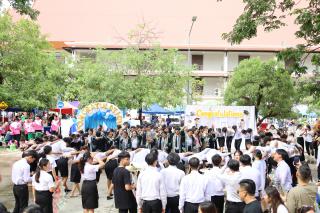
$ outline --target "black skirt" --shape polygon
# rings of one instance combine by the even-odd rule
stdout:
[[[36,189],[35,193],[35,196],[36,204],[38,204],[42,210],[43,213],[51,213],[53,212],[52,203],[52,193],[49,191],[38,191]]]
[[[219,148],[220,147],[224,147],[225,143],[225,137],[218,137]]]
[[[105,166],[105,171],[106,175],[109,180],[112,180],[114,170],[118,167],[118,163],[117,159],[113,159],[109,161],[108,161]]]
[[[92,181],[84,180],[82,186],[81,191],[82,201],[82,205],[83,209],[93,209],[98,208],[98,200],[99,198],[98,193],[97,184],[95,180]]]
[[[74,163],[76,164],[72,164],[71,169],[70,182],[76,183],[80,183],[81,179],[81,174],[79,169],[78,164]]]

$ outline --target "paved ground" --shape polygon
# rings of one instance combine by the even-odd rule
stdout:
[[[11,212],[14,204],[14,199],[12,191],[11,176],[11,167],[14,162],[18,159],[20,159],[21,153],[19,152],[8,152],[0,151],[0,172],[2,176],[2,182],[0,182],[0,202],[4,203]],[[81,197],[71,198],[63,192],[58,195],[60,198],[57,205],[58,211],[56,212],[63,213],[67,212],[78,213],[83,212],[81,202]],[[114,200],[106,200],[106,177],[104,172],[101,175],[100,181],[98,185],[99,197],[100,195],[99,202],[99,208],[94,212],[101,213],[106,213],[117,212],[114,206]],[[316,175],[316,169],[315,164],[310,164],[313,172],[314,180],[317,180]],[[32,195],[30,190],[30,203],[32,203]],[[69,188],[73,187],[71,182],[68,183]]]

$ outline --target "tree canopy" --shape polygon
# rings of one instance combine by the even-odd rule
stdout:
[[[0,16],[0,100],[8,103],[10,107],[19,107],[24,109],[39,108],[46,108],[54,106],[58,94],[62,92],[66,76],[66,70],[64,65],[56,60],[55,52],[51,52],[51,46],[41,34],[38,25],[31,21],[22,19],[17,22],[13,22],[12,18],[8,15]]]
[[[185,88],[188,77],[189,68],[185,65],[183,56],[176,49],[165,50],[158,47],[155,47],[142,50],[135,47],[132,47],[118,51],[98,50],[92,52],[96,59],[83,59],[74,64],[73,70],[74,82],[70,84],[66,93],[66,98],[78,98],[84,105],[96,101],[108,101],[122,108],[126,108],[139,109],[143,107],[148,107],[154,103],[158,103],[163,106],[176,106],[182,104],[185,97]],[[78,97],[69,97],[75,95]]]
[[[38,11],[33,8],[32,7],[33,1],[31,0],[8,0],[9,3],[11,7],[15,9],[18,13],[22,15],[26,15],[30,17],[33,20],[35,20],[39,14],[39,11]],[[3,0],[0,0],[0,12],[3,5]]]
[[[251,59],[243,60],[234,71],[227,85],[224,98],[226,104],[230,105],[249,106],[255,106],[256,110],[256,116],[262,116],[261,122],[266,118],[272,117],[279,118],[284,118],[291,115],[293,105],[295,96],[295,90],[292,81],[288,72],[284,71],[281,64],[273,60],[265,62],[258,58],[253,58]]]

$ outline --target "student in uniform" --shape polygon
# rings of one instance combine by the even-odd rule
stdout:
[[[166,212],[176,213],[180,212],[178,207],[179,205],[179,189],[182,179],[185,175],[185,173],[176,167],[180,161],[180,156],[176,153],[170,153],[167,157],[167,158],[169,165],[168,167],[162,170],[161,171],[165,186],[167,195],[167,199]]]
[[[45,155],[45,158],[49,160],[50,164],[50,167],[48,169],[48,173],[53,177],[54,181],[57,181],[58,178],[57,177],[55,169],[57,166],[55,159],[51,154],[52,152],[52,147],[48,145],[44,147],[43,151]]]
[[[125,167],[130,165],[130,155],[128,152],[124,151],[118,155],[119,166],[114,170],[112,182],[114,187],[114,192],[115,206],[118,210],[119,208],[119,213],[136,213],[137,211],[137,204],[132,190],[136,189],[135,188],[135,187],[132,183],[132,179],[130,173]]]
[[[167,200],[165,187],[163,179],[161,173],[157,169],[157,155],[150,153],[146,155],[145,160],[148,165],[148,167],[139,175],[137,183],[136,198],[137,203],[139,212],[148,213],[160,213],[165,211]]]
[[[14,213],[20,213],[24,211],[22,210],[28,206],[29,195],[28,188],[27,184],[32,181],[32,179],[30,175],[30,166],[29,164],[33,163],[37,158],[37,152],[33,150],[31,150],[24,153],[23,158],[13,164],[12,169],[12,181],[14,185],[13,188],[13,192],[15,200],[15,206],[13,212]]]
[[[79,169],[79,166],[80,160],[83,156],[84,153],[88,151],[88,147],[87,146],[83,146],[80,151],[82,152],[74,156],[74,158],[72,161],[71,169],[70,182],[73,182],[74,184],[71,192],[70,197],[77,197],[78,195],[75,195],[75,191],[78,190],[79,195],[80,194],[80,189],[81,173]]]
[[[32,187],[33,185],[32,193],[33,191],[34,202],[39,205],[42,210],[43,213],[51,213],[53,212],[52,201],[52,194],[55,190],[55,185],[52,177],[48,172],[48,171],[50,167],[50,162],[47,158],[42,158],[40,161],[36,172],[32,179]]]
[[[80,170],[82,174],[83,178],[83,182],[81,190],[82,202],[82,206],[84,210],[84,213],[94,213],[94,209],[99,207],[98,206],[98,199],[99,199],[97,186],[96,179],[96,174],[99,170],[101,168],[105,165],[103,161],[99,159],[94,159],[100,164],[96,165],[93,165],[93,160],[94,156],[90,152],[86,152],[80,160]]]
[[[182,179],[180,187],[180,191],[179,196],[180,194],[179,203],[179,208],[180,212],[189,213],[197,213],[198,211],[199,204],[205,201],[208,196],[209,198],[208,191],[208,179],[204,175],[200,174],[198,170],[200,165],[200,161],[197,157],[192,157],[189,161],[190,170],[190,174],[187,175]]]

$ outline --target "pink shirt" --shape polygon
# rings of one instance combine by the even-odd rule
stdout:
[[[58,133],[59,128],[61,125],[59,118],[58,120],[52,120],[51,125],[51,131],[57,131]]]
[[[25,132],[26,134],[30,133],[34,133],[35,131],[34,126],[33,128],[33,123],[31,122],[25,122],[24,125]]]
[[[15,121],[11,123],[10,126],[11,135],[19,135],[21,131],[21,123],[16,121]]]
[[[33,125],[34,130],[37,131],[38,130],[39,131],[43,131],[43,129],[42,120],[40,119],[38,120],[34,120]]]

